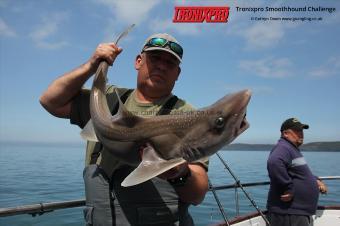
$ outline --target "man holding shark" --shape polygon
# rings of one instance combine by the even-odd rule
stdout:
[[[207,164],[208,157],[233,140],[250,126],[245,117],[251,94],[249,89],[225,96],[210,106],[196,111],[183,100],[171,94],[181,70],[180,65],[184,50],[173,36],[164,33],[151,35],[144,44],[141,53],[137,55],[134,66],[137,71],[137,89],[129,90],[106,85],[108,65],[112,65],[115,59],[123,50],[114,43],[100,44],[92,56],[86,63],[56,79],[41,96],[40,101],[43,107],[52,114],[58,117],[70,119],[71,123],[83,128],[82,137],[88,140],[87,151],[87,165],[84,171],[84,177],[87,207],[84,212],[87,225],[194,225],[188,210],[190,204],[198,205],[202,201],[208,189]],[[82,88],[83,84],[96,72],[91,91]],[[139,117],[146,114],[150,117]]]
[[[85,168],[84,173],[87,207],[84,213],[88,225],[123,225],[146,224],[171,225],[175,224],[186,225],[192,225],[193,223],[188,211],[189,204],[198,205],[203,199],[208,189],[207,164],[203,162],[189,163],[185,162],[171,169],[157,177],[140,185],[129,188],[120,187],[121,180],[131,171],[130,167],[117,162],[109,152],[101,152],[102,155],[95,164],[90,164]],[[167,34],[157,34],[148,38],[140,54],[136,56],[135,67],[137,74],[137,88],[130,94],[125,103],[126,107],[134,112],[149,111],[157,112],[172,96],[171,92],[180,73],[180,63],[182,59],[183,51],[177,40]],[[86,63],[56,79],[41,96],[40,101],[43,107],[53,115],[62,118],[69,118],[72,124],[76,124],[83,128],[90,117],[89,112],[89,91],[81,89],[83,85],[96,71],[101,61],[105,61],[111,66],[114,62],[116,57],[123,51],[113,43],[105,43],[99,45],[92,56]],[[189,111],[193,108],[180,98],[172,108],[178,111]],[[111,162],[112,168],[119,168],[103,170]],[[89,143],[87,152],[95,146]],[[101,162],[106,162],[106,166],[101,167]],[[139,152],[135,151],[135,156],[139,158]],[[158,42],[168,42],[164,44]]]

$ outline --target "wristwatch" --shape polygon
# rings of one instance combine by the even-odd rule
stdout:
[[[172,185],[178,187],[184,186],[187,180],[191,175],[191,171],[190,168],[186,174],[176,178],[168,179],[167,181]]]

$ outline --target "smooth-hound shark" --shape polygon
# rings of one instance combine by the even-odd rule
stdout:
[[[117,158],[128,164],[139,166],[122,182],[122,186],[130,186],[138,184],[150,179],[186,161],[193,162],[205,159],[215,153],[224,146],[230,143],[250,126],[245,118],[246,108],[252,95],[248,89],[227,95],[208,107],[200,109],[196,111],[184,112],[180,112],[169,115],[163,115],[147,118],[143,118],[133,114],[127,110],[117,95],[119,102],[119,108],[116,114],[112,115],[107,104],[106,93],[106,87],[107,65],[97,71],[94,79],[90,97],[90,106],[91,120],[87,125],[82,132],[82,137],[88,140],[98,141]],[[147,145],[143,152],[142,161],[139,160],[138,147],[143,145]]]
[[[250,126],[246,119],[246,108],[249,102],[251,95],[250,90],[245,90],[230,94],[225,96],[210,106],[194,111],[143,118],[133,114],[127,110],[117,95],[119,102],[119,108],[116,114],[112,115],[107,103],[106,92],[106,86],[108,66],[107,62],[102,62],[97,71],[94,78],[90,96],[90,109],[91,119],[80,134],[85,140],[100,141],[106,149],[118,159],[130,165],[137,166],[122,182],[122,186],[130,186],[142,183],[186,161],[189,162],[203,161],[215,153],[224,146],[230,143]],[[142,159],[140,161],[138,148],[142,146],[146,146],[143,150]]]

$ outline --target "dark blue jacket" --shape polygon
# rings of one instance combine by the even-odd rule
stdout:
[[[270,212],[282,214],[309,215],[313,215],[316,211],[319,193],[316,177],[313,175],[299,149],[286,139],[281,138],[270,153],[267,163],[267,168],[269,175],[271,184],[270,185],[270,189],[268,195],[267,208]],[[293,199],[289,202],[284,202],[280,200],[280,196],[286,192],[293,194]]]

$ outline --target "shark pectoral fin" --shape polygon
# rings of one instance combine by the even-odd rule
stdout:
[[[98,142],[98,139],[95,132],[93,125],[92,120],[90,119],[83,129],[80,134],[83,139],[86,140],[91,141]]]
[[[135,170],[130,173],[124,180],[121,184],[123,187],[127,187],[139,184],[144,182],[154,177],[159,175],[164,172],[186,161],[182,158],[178,158],[167,160],[165,160],[159,156],[155,150],[150,146],[146,147],[143,152],[143,157],[142,161]]]

